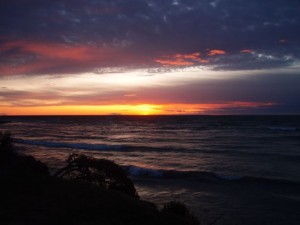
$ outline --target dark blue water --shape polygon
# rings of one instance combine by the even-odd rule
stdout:
[[[300,116],[85,116],[71,116],[67,117],[57,116],[53,117],[5,117],[10,123],[0,124],[0,131],[7,130],[12,132],[18,146],[23,148],[26,153],[31,154],[50,165],[53,170],[62,166],[68,154],[74,151],[80,152],[98,157],[111,159],[122,165],[131,175],[135,181],[141,196],[145,199],[154,201],[159,204],[169,200],[181,200],[191,207],[202,220],[208,223],[222,214],[221,224],[257,224],[249,222],[249,218],[256,217],[260,224],[300,224],[299,215],[295,212],[300,209],[300,195],[299,191],[300,173]]]

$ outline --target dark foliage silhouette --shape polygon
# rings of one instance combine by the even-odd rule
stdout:
[[[13,139],[10,133],[8,132],[0,132],[0,163],[1,165],[5,165],[11,167],[8,169],[13,170],[21,170],[19,171],[29,170],[34,171],[41,174],[49,175],[49,171],[47,166],[43,163],[37,160],[32,156],[23,155],[17,152],[16,151],[14,146],[13,145]]]
[[[12,141],[11,134],[8,132],[0,132],[0,148],[1,154],[10,153],[13,151],[12,148]]]
[[[88,156],[81,154],[71,154],[67,160],[67,166],[56,172],[54,176],[65,178],[71,180],[86,182],[96,186],[103,187],[109,189],[116,190],[133,197],[139,198],[133,183],[127,175],[125,171],[118,165],[112,161],[104,159],[95,159],[94,157]]]
[[[19,156],[19,166],[21,167],[25,167],[25,166],[29,169],[36,172],[41,174],[48,175],[50,174],[47,165],[37,160],[32,156],[27,155],[23,156]]]
[[[195,222],[195,224],[199,224],[199,222],[197,218],[192,214],[185,204],[182,203],[177,201],[170,201],[172,202],[165,203],[161,211],[166,213],[170,213],[174,214],[188,218],[189,218]]]

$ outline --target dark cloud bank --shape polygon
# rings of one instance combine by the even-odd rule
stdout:
[[[165,66],[154,60],[178,54],[191,54],[197,52],[201,53],[201,59],[209,61],[192,61],[193,65],[212,65],[216,69],[225,70],[270,68],[287,66],[299,60],[300,32],[300,2],[296,0],[254,0],[250,1],[242,0],[175,0],[171,1],[149,0],[114,0],[108,1],[100,0],[46,1],[32,0],[3,0],[0,4],[0,75],[21,74],[41,74],[87,72],[103,67],[115,67],[119,66],[138,67],[160,67]],[[76,59],[62,53],[67,49],[72,50],[74,54],[89,54],[90,58]],[[223,49],[227,54],[210,57],[206,54],[212,49]],[[50,52],[42,46],[50,46],[55,52]],[[59,58],[57,53],[63,51]]]

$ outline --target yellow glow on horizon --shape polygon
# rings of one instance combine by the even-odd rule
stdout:
[[[136,112],[139,114],[145,115],[149,115],[157,113],[161,111],[162,110],[157,108],[159,107],[155,105],[144,104],[142,105],[137,105],[136,108]]]
[[[138,105],[118,105],[84,106],[52,106],[30,107],[0,107],[2,112],[3,112],[7,115],[120,115],[149,115],[162,114],[162,105],[146,104],[140,104]]]
[[[146,115],[184,115],[201,114],[217,112],[220,109],[228,108],[226,109],[235,108],[254,108],[263,106],[266,107],[276,105],[276,103],[268,102],[227,102],[229,103],[212,104],[214,103],[208,104],[153,104],[121,105],[90,105],[86,106],[82,105],[62,106],[49,106],[27,107],[26,106],[20,107],[2,106],[0,109],[1,114],[6,115]]]

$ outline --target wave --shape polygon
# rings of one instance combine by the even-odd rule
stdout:
[[[124,146],[118,145],[107,145],[93,144],[79,143],[75,143],[57,142],[53,142],[47,141],[41,140],[43,141],[33,140],[28,140],[18,139],[14,139],[14,142],[20,144],[32,145],[39,146],[47,147],[62,148],[78,149],[89,150],[101,150],[120,149],[124,148]]]
[[[245,176],[233,175],[225,175],[212,172],[202,171],[185,171],[169,170],[165,170],[146,168],[129,165],[131,166],[126,166],[122,167],[127,171],[127,173],[131,176],[135,178],[147,178],[170,179],[186,179],[194,181],[207,182],[228,182],[245,183],[266,184],[288,185],[300,185],[300,183],[296,181],[284,179],[271,178],[263,177]]]
[[[296,127],[267,127],[270,129],[276,131],[296,131],[299,129]]]
[[[241,156],[252,155],[263,157],[280,157],[280,160],[284,158],[288,160],[296,161],[300,161],[300,155],[280,153],[264,152],[254,152],[235,150],[215,150],[193,149],[180,148],[168,147],[155,147],[141,146],[119,145],[93,144],[83,143],[75,143],[59,142],[43,140],[26,140],[18,138],[19,139],[14,139],[14,142],[20,144],[39,146],[53,148],[66,148],[79,150],[100,151],[125,152],[163,152],[182,153],[186,153],[184,154],[191,153],[217,154],[232,155],[236,155]]]
[[[146,168],[130,165],[124,167],[128,173],[133,177],[140,178],[148,178],[171,179],[186,179],[195,181],[214,182],[237,182],[250,183],[273,184],[300,184],[296,181],[280,179],[261,177],[247,176],[227,175],[204,171],[188,171],[166,170],[151,168]],[[42,140],[32,140],[14,139],[15,143],[30,145],[49,147],[58,148],[65,148],[83,150],[105,151],[124,152],[145,151],[149,152],[154,151],[168,151],[168,149],[163,148],[133,147],[121,145],[107,145],[95,144],[77,143],[55,142],[48,141]],[[284,156],[296,160],[300,160],[300,156],[296,155],[294,156]],[[211,153],[221,153],[218,151],[208,151]],[[178,151],[178,150],[173,149],[173,151]],[[233,153],[238,154],[235,152],[231,152]]]
[[[130,176],[137,177],[162,177],[163,175],[163,170],[157,170],[148,168],[144,168],[135,166],[124,166],[123,168],[127,171]]]
[[[26,140],[18,138],[14,138],[14,143],[21,144],[39,146],[55,148],[66,148],[82,150],[95,150],[93,151],[106,150],[114,151],[139,152],[181,152],[183,151],[187,153],[188,152],[197,152],[197,150],[185,149],[180,149],[165,147],[167,148],[161,147],[157,147],[159,148],[153,147],[140,146],[120,145],[113,145],[99,144],[77,143],[57,142],[53,141],[41,140]]]

